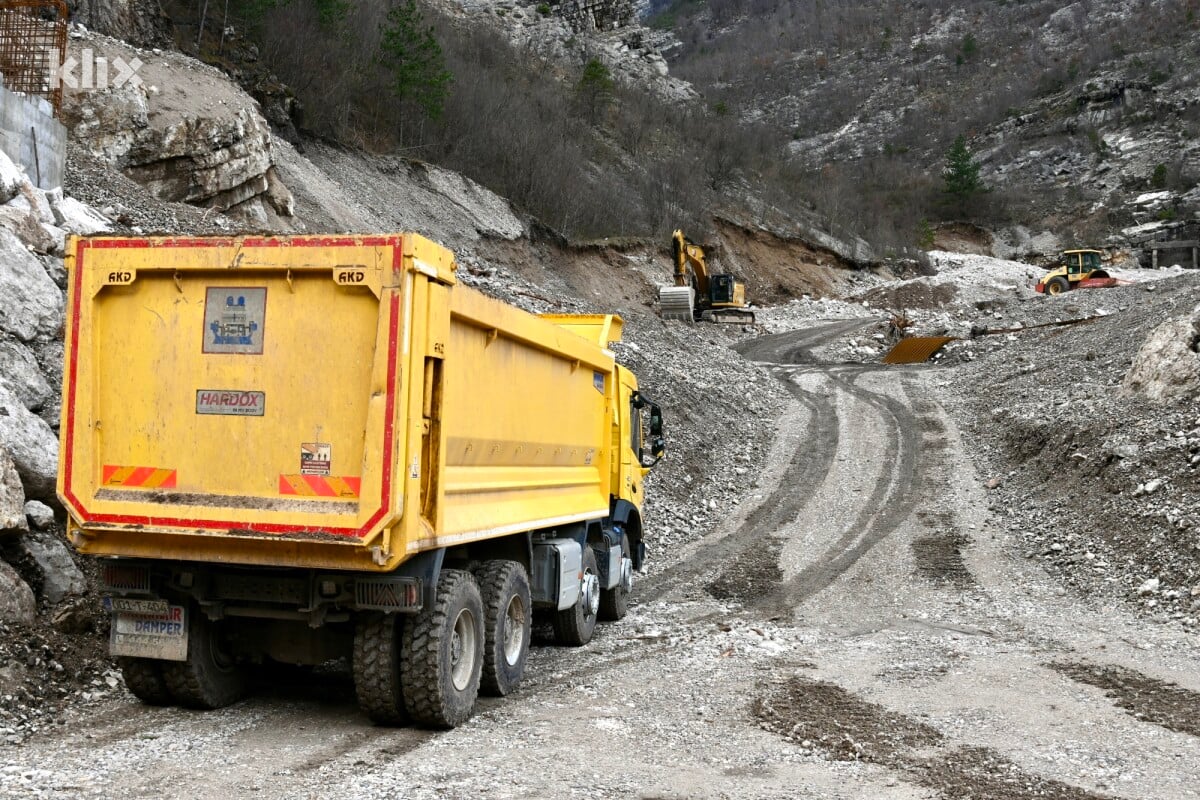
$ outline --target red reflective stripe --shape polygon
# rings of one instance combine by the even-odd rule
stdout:
[[[157,470],[151,467],[136,467],[131,475],[125,480],[123,485],[128,486],[142,486]]]
[[[313,475],[303,475],[302,478],[317,496],[328,497],[337,495],[324,477]]]

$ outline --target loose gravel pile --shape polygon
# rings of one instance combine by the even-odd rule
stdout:
[[[947,373],[948,402],[981,460],[1000,523],[1007,525],[1027,557],[1039,560],[1068,585],[1089,593],[1122,596],[1140,605],[1157,620],[1195,627],[1200,612],[1200,388],[1194,385],[1172,400],[1159,403],[1121,388],[1138,351],[1157,327],[1171,318],[1190,319],[1200,299],[1200,274],[1190,273],[1118,288],[1039,301],[1048,312],[1102,298],[1112,313],[1082,325],[1044,328],[1004,337],[997,348],[975,354],[977,360]]]
[[[254,232],[246,229],[245,224],[211,209],[205,209],[182,203],[166,202],[155,196],[146,188],[125,176],[73,142],[69,143],[63,189],[66,195],[75,198],[99,211],[115,225],[117,233],[176,235],[225,235]]]
[[[34,734],[63,724],[62,712],[69,706],[75,709],[101,700],[124,690],[120,675],[107,655],[106,638],[97,627],[81,633],[62,632],[51,624],[36,627],[0,622],[0,743],[17,744]],[[91,616],[91,609],[60,608],[59,619],[75,624],[67,615]],[[95,598],[84,601],[95,605]],[[47,623],[54,615],[47,614]]]

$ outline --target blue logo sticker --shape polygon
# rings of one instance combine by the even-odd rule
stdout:
[[[264,327],[267,290],[261,287],[209,287],[206,293],[203,353],[251,354],[261,354],[263,350]]]

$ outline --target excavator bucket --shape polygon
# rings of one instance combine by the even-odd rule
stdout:
[[[694,288],[686,287],[661,287],[659,294],[660,314],[663,319],[672,319],[685,321],[690,323],[694,322]]]

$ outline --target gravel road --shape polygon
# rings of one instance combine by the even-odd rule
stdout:
[[[0,748],[0,795],[7,797],[371,798],[582,797],[695,798],[1183,798],[1200,796],[1200,679],[1196,638],[1174,626],[1149,626],[1118,605],[1066,592],[1035,563],[1021,558],[1003,507],[991,508],[970,448],[941,403],[948,376],[933,368],[819,363],[813,349],[872,320],[832,320],[741,344],[744,357],[768,364],[791,396],[777,421],[768,467],[717,530],[674,551],[676,560],[638,586],[630,616],[601,630],[582,650],[535,646],[524,686],[507,699],[482,701],[477,717],[450,733],[373,727],[359,713],[346,675],[274,674],[249,701],[215,713],[146,708],[129,699],[112,700],[78,713],[66,730]]]

